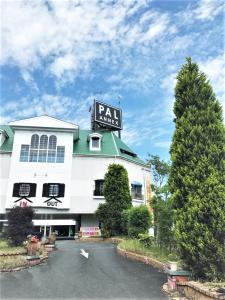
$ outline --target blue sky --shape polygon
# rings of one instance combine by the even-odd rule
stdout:
[[[174,128],[173,117],[174,88],[176,81],[176,75],[187,56],[191,56],[199,65],[209,78],[219,100],[225,109],[224,77],[225,73],[224,56],[224,0],[177,1],[167,0],[162,1],[132,0],[105,1],[101,0],[51,1],[10,1],[2,0],[1,5],[2,12],[1,33],[2,37],[0,62],[1,66],[1,123],[4,124],[10,121],[45,114],[64,120],[72,121],[84,129],[90,128],[90,116],[88,110],[94,98],[104,101],[112,105],[117,105],[120,98],[123,112],[123,125],[122,138],[143,159],[147,158],[147,153],[158,154],[164,159],[169,159],[169,147]]]

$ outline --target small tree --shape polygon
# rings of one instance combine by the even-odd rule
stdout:
[[[139,234],[142,234],[147,233],[150,226],[152,222],[152,219],[150,213],[148,209],[145,205],[141,205],[137,207],[133,207],[128,210],[128,232],[129,236],[136,238],[137,238]]]
[[[173,219],[173,211],[170,199],[169,187],[167,183],[168,178],[170,170],[170,163],[160,159],[160,157],[156,155],[149,155],[148,164],[150,167],[153,177],[152,191],[154,192],[154,196],[152,198],[152,205],[154,217],[154,230],[155,240],[159,246],[171,249],[174,244]]]
[[[192,62],[191,58],[187,58],[186,64],[181,69],[177,77],[177,82],[175,90],[175,102],[174,106],[175,120],[175,131],[171,147],[171,156],[172,164],[169,182],[172,194],[173,205],[176,211],[175,217],[176,233],[177,241],[181,256],[196,277],[212,280],[225,278],[225,160],[225,130],[223,122],[221,106],[215,97],[213,90],[206,77],[199,69],[197,64]]]
[[[96,216],[98,217],[99,221],[103,223],[104,228],[105,232],[109,235],[114,235],[123,233],[122,218],[122,211],[127,209],[131,207],[132,201],[131,203],[131,198],[129,186],[128,174],[126,170],[122,165],[116,164],[112,164],[108,166],[108,171],[105,175],[104,182],[104,187],[103,192],[106,202],[105,204],[100,204],[96,212]]]
[[[26,239],[27,235],[31,234],[33,227],[32,218],[33,220],[34,214],[34,210],[30,207],[20,207],[18,206],[13,208],[7,213],[8,225],[6,231],[6,236],[12,244],[12,245],[17,246],[22,244]]]

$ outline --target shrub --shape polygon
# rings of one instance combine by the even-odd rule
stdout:
[[[138,234],[143,233],[147,233],[151,223],[152,223],[152,219],[150,214],[149,211],[146,206],[142,205],[141,205],[137,207],[132,207],[129,211],[128,231],[129,236],[136,238],[138,237]]]
[[[138,239],[141,243],[142,244],[146,247],[150,247],[153,243],[154,239],[153,237],[150,237],[148,233],[143,233],[145,234],[138,234]]]
[[[34,216],[34,210],[30,207],[19,207],[19,206],[11,209],[7,214],[8,224],[6,231],[6,235],[7,239],[9,239],[10,243],[15,246],[22,245],[23,241],[25,241],[27,236],[32,232],[33,225],[32,220]]]

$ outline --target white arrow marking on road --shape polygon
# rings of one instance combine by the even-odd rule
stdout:
[[[84,249],[80,249],[81,253],[80,254],[88,259],[89,254],[87,251],[86,253]]]

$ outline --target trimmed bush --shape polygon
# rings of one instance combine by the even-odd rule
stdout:
[[[137,207],[132,207],[129,211],[128,231],[128,235],[135,238],[138,238],[138,235],[142,233],[147,233],[150,226],[152,222],[152,220],[151,216],[147,207],[143,205],[141,205]]]
[[[154,238],[149,236],[149,234],[147,233],[143,233],[145,234],[138,234],[138,239],[141,243],[142,244],[146,247],[150,247],[153,243],[154,242]]]

